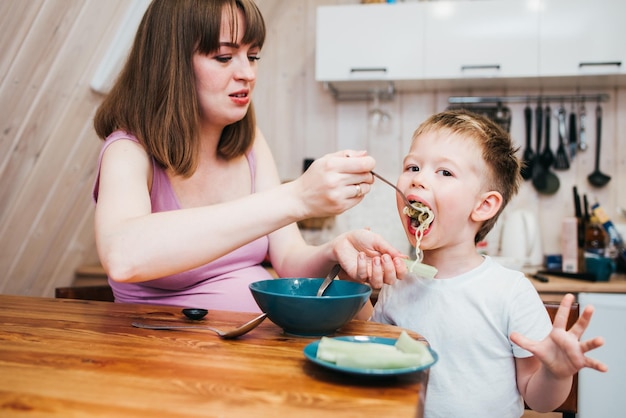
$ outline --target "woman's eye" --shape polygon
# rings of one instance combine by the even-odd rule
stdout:
[[[248,58],[250,62],[252,62],[260,60],[260,56],[256,55],[249,55]]]
[[[227,63],[233,58],[230,56],[216,56],[215,58],[218,62],[223,63]]]

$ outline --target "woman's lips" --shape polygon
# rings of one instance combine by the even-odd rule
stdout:
[[[239,105],[247,105],[250,101],[250,97],[247,91],[241,91],[229,95],[229,96],[233,102]]]

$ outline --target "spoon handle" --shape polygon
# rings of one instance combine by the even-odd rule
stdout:
[[[382,181],[395,189],[397,193],[401,196],[406,206],[412,206],[411,204],[402,191],[397,188],[394,184],[389,181],[373,171],[370,171],[372,175],[373,175]]]
[[[339,272],[341,268],[339,264],[335,264],[331,270],[331,272],[327,275],[322,284],[319,288],[317,292],[317,297],[323,296],[323,294],[327,288],[333,281]]]
[[[163,330],[186,329],[197,329],[210,330],[215,332],[219,332],[217,330],[210,327],[198,325],[180,325],[158,324],[148,324],[137,322],[132,322],[132,326],[139,328],[158,330]]]

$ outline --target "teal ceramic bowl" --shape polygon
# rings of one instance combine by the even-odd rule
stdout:
[[[286,334],[309,337],[317,337],[331,334],[351,320],[365,304],[371,293],[371,288],[363,284],[340,280],[335,280],[327,289],[322,297],[315,296],[323,278],[281,278],[255,282],[249,285],[250,289],[255,300],[263,312],[267,313],[269,319],[282,328]]]

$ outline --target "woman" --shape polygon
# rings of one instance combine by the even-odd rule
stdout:
[[[381,260],[395,259],[399,272],[405,270],[401,254],[377,235],[365,230],[343,234],[322,246],[307,246],[294,223],[301,219],[339,214],[357,204],[370,191],[375,161],[364,152],[347,150],[327,155],[314,162],[302,176],[289,183],[281,184],[268,144],[256,125],[251,99],[256,80],[257,66],[265,36],[265,23],[253,0],[155,0],[149,7],[139,27],[129,58],[115,85],[98,110],[94,122],[95,130],[104,141],[94,193],[97,204],[95,222],[97,248],[117,301],[154,303],[244,311],[258,311],[247,284],[271,277],[260,264],[267,257],[280,277],[323,277],[336,262],[344,268],[341,277],[370,282],[375,288],[394,280],[395,272],[383,271]]]

